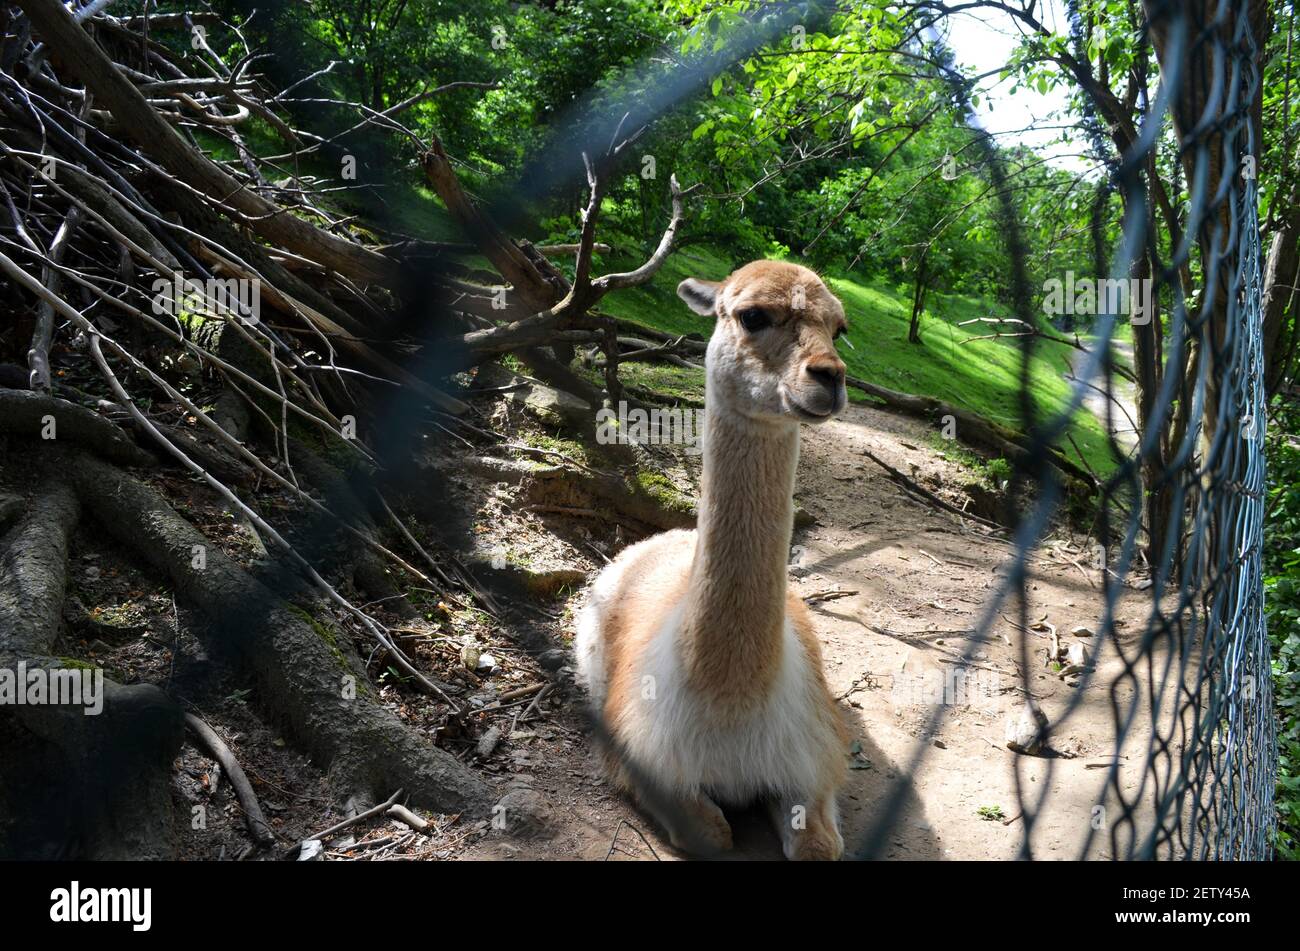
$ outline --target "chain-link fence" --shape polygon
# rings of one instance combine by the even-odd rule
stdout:
[[[1127,197],[1123,244],[1113,259],[1112,274],[1128,276],[1146,253],[1168,319],[1161,328],[1166,373],[1144,416],[1139,458],[1125,463],[1105,489],[1102,542],[1107,551],[1106,613],[1108,617],[1132,560],[1142,523],[1136,504],[1126,514],[1118,503],[1120,486],[1168,497],[1168,518],[1154,526],[1148,628],[1136,643],[1115,639],[1124,671],[1111,694],[1127,684],[1146,707],[1153,729],[1144,738],[1146,773],[1137,789],[1126,794],[1110,774],[1119,810],[1108,831],[1117,858],[1260,859],[1270,855],[1276,752],[1268,643],[1262,610],[1261,555],[1264,507],[1264,398],[1259,234],[1255,164],[1261,142],[1249,108],[1260,80],[1248,4],[1153,4],[1150,29],[1164,35],[1162,90],[1143,118],[1142,137],[1116,171],[1117,184]],[[1182,242],[1168,241],[1169,257],[1164,261],[1144,178],[1160,132],[1173,118],[1178,161],[1188,168],[1189,193]],[[1117,749],[1135,730],[1136,704],[1114,705]],[[1199,247],[1202,288],[1192,301],[1184,280],[1194,247]],[[1181,410],[1186,419],[1162,453],[1158,441]],[[1145,458],[1158,459],[1159,473],[1140,484],[1135,478]]]
[[[1084,105],[1094,139],[1109,138],[1121,154],[1099,186],[1094,232],[1096,269],[1117,281],[1150,280],[1149,302],[1139,319],[1103,306],[1067,406],[1046,417],[1031,398],[1030,362],[1037,337],[1022,335],[1021,409],[1031,449],[1018,463],[1009,497],[1023,501],[1013,528],[1014,553],[956,665],[971,666],[1004,611],[1026,632],[1037,607],[1031,584],[1031,563],[1067,494],[1048,456],[1090,393],[1100,390],[1115,405],[1115,355],[1110,344],[1128,319],[1133,327],[1139,439],[1135,449],[1114,443],[1115,469],[1098,480],[1094,528],[1103,580],[1095,598],[1097,652],[1114,651],[1121,672],[1105,685],[1110,697],[1113,755],[1090,815],[1080,818],[1079,855],[1117,858],[1258,859],[1270,856],[1277,754],[1260,566],[1264,501],[1264,395],[1256,170],[1260,131],[1250,106],[1260,79],[1248,3],[1149,3],[1145,43],[1158,61],[1159,91],[1133,129],[1115,129],[1093,90]],[[558,123],[596,155],[625,124],[630,129],[652,121],[707,86],[710,79],[807,14],[801,5],[764,7],[750,29],[693,63],[645,71],[646,94],[632,107],[607,104]],[[1033,325],[1038,304],[1029,284],[1021,230],[998,148],[972,123],[982,169],[1000,202],[1015,315]],[[411,438],[424,419],[425,396],[403,387],[374,415],[385,428],[372,437],[373,457],[389,484],[401,484],[411,472]],[[847,845],[859,859],[883,856],[936,728],[952,710],[936,704],[862,839]],[[457,326],[440,312],[440,264],[408,268],[400,296],[410,304],[390,335],[431,345]],[[1037,857],[1037,819],[1050,805],[1054,759],[1044,758],[1046,775],[1028,783],[1019,757],[1016,772],[1021,857]],[[544,156],[521,177],[521,193],[487,211],[503,224],[558,182],[555,163]],[[323,516],[298,524],[292,538],[308,560],[351,541]],[[1188,186],[1185,202],[1157,194],[1156,166],[1181,168]],[[301,587],[301,565],[285,562],[262,578],[280,597]],[[1047,733],[1068,725],[1101,667],[1084,664],[1076,692]],[[438,379],[462,366],[461,355],[444,349],[425,361],[421,372]],[[1143,630],[1123,630],[1115,623],[1121,603],[1146,602]],[[1118,201],[1124,224],[1115,247],[1106,247],[1101,220]],[[968,81],[938,66],[957,107],[969,110]],[[1019,640],[1022,689],[1032,697],[1030,642]],[[951,62],[932,29],[925,35],[935,63]],[[655,799],[653,778],[637,773],[633,779],[645,799]],[[592,731],[611,741],[598,719]],[[460,451],[450,441],[435,451]]]
[[[1150,279],[1152,307],[1134,313],[1102,308],[1093,330],[1096,338],[1064,412],[1046,419],[1035,417],[1029,398],[1028,358],[1036,337],[1024,336],[1024,429],[1035,436],[1039,460],[1092,390],[1105,392],[1109,414],[1116,411],[1113,340],[1131,316],[1139,371],[1139,444],[1132,452],[1113,444],[1118,466],[1101,484],[1097,526],[1104,583],[1095,606],[1102,646],[1118,653],[1122,671],[1105,685],[1112,703],[1114,755],[1078,855],[1105,853],[1120,859],[1262,859],[1271,855],[1277,752],[1260,566],[1264,509],[1264,398],[1259,237],[1255,170],[1260,136],[1249,107],[1260,78],[1247,3],[1148,5],[1148,44],[1159,38],[1160,86],[1117,164],[1112,163],[1094,212],[1097,272],[1121,281]],[[1000,612],[1012,607],[1024,632],[1036,606],[1029,583],[1031,561],[1063,497],[1056,471],[1046,464],[1022,466],[1016,478],[1035,500],[1019,514],[1015,557],[997,594],[987,606],[962,662],[969,663],[988,640]],[[1022,857],[1035,856],[1035,818],[1048,807],[1054,760],[1047,760],[1047,775],[1030,786],[1017,768],[1018,803],[1023,818]],[[1183,213],[1162,219],[1152,178],[1158,156],[1186,169],[1189,193]],[[1015,207],[999,187],[1011,252],[1017,316],[1031,322],[1035,303],[1028,289]],[[906,791],[904,778],[859,854],[879,856]],[[1148,600],[1145,629],[1135,635],[1116,626],[1118,604],[1136,589]],[[1125,224],[1116,248],[1102,248],[1100,216],[1112,189],[1121,199]],[[1099,671],[1090,666],[1071,702],[1047,732],[1066,728]],[[978,128],[984,165],[995,185],[1005,180],[998,154]],[[1102,144],[1099,95],[1089,91],[1085,103],[1092,139]],[[903,776],[914,774],[928,750],[920,741]],[[954,99],[967,103],[966,83],[949,73]],[[1023,638],[1020,670],[1033,670]],[[936,707],[929,727],[937,727],[947,711]],[[1200,288],[1188,287],[1194,261]],[[1139,565],[1151,576],[1135,584]]]

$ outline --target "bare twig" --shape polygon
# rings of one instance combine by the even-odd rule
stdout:
[[[199,717],[190,713],[185,713],[185,724],[194,732],[218,762],[232,785],[246,817],[250,833],[261,846],[273,845],[276,837],[265,819],[257,798],[242,768],[224,741]]]
[[[354,816],[340,822],[318,833],[306,837],[306,840],[324,840],[346,829],[384,813],[395,804],[404,792],[399,788],[388,800]]]

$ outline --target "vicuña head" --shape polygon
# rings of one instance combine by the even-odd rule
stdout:
[[[821,423],[843,410],[846,403],[845,367],[832,342],[847,330],[844,307],[814,272],[802,266],[776,261],[754,261],[719,282],[689,278],[679,283],[678,294],[695,313],[718,318],[708,350],[710,399],[722,402],[719,408],[757,419],[782,418]]]
[[[721,282],[687,279],[677,290],[695,311],[718,318],[708,349],[703,466],[696,530],[661,533],[626,549],[596,577],[579,618],[575,643],[578,675],[607,731],[614,776],[661,822],[674,844],[691,852],[714,852],[731,847],[731,829],[718,803],[740,805],[763,799],[770,809],[788,858],[838,858],[843,852],[836,797],[847,774],[847,734],[822,672],[820,648],[807,607],[786,585],[800,421],[823,422],[845,407],[845,370],[832,342],[845,329],[844,309],[813,271],[787,263],[759,261],[741,268]]]

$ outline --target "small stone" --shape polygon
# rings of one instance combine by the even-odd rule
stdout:
[[[1094,632],[1091,628],[1081,625],[1071,629],[1070,634],[1077,637],[1090,637],[1094,636]]]
[[[494,655],[487,653],[478,655],[476,669],[477,671],[491,670],[497,666],[497,660]]]
[[[1047,717],[1032,699],[1027,699],[1024,705],[1018,713],[1007,717],[1005,728],[1005,737],[1008,748],[1016,752],[1031,755],[1036,754],[1041,749],[1042,743],[1041,735],[1046,729],[1049,722]]]
[[[568,652],[558,649],[549,649],[538,655],[538,662],[543,669],[549,671],[556,671],[564,666],[569,657]]]
[[[478,669],[480,660],[481,652],[479,645],[471,638],[465,642],[460,651],[460,658],[465,667],[470,670],[474,670]]]
[[[494,814],[498,819],[494,820],[494,825],[513,835],[539,835],[547,832],[552,820],[552,809],[544,797],[530,786],[519,783],[512,786],[498,802]]]
[[[323,843],[319,840],[302,840],[297,861],[312,861],[317,860],[323,851]]]
[[[557,426],[571,426],[580,427],[591,418],[591,410],[586,401],[566,392],[538,384],[507,392],[506,397],[541,422]]]
[[[1069,666],[1082,668],[1087,665],[1088,659],[1088,653],[1083,643],[1072,643],[1067,647],[1066,659]]]
[[[476,749],[477,754],[480,759],[485,759],[491,755],[501,740],[502,732],[500,728],[493,726],[482,735],[479,740]]]

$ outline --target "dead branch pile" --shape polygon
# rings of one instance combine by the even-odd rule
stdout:
[[[344,791],[374,798],[398,786],[412,791],[412,803],[446,811],[483,811],[488,790],[462,763],[408,730],[364,685],[377,657],[454,716],[459,705],[428,672],[418,669],[385,624],[342,595],[316,556],[261,513],[251,487],[272,484],[355,541],[360,556],[491,611],[496,608],[452,556],[427,550],[405,529],[375,477],[361,499],[344,475],[354,470],[381,474],[388,462],[374,418],[398,393],[453,428],[467,408],[455,391],[455,373],[511,352],[539,378],[596,405],[621,398],[618,364],[674,348],[632,337],[592,309],[607,292],[648,282],[671,251],[683,217],[683,192],[672,181],[672,221],[648,261],[628,272],[595,276],[596,226],[607,180],[640,131],[618,132],[604,153],[584,157],[590,194],[578,244],[551,250],[513,239],[465,192],[438,138],[423,143],[423,172],[466,236],[459,245],[366,231],[327,206],[296,172],[299,160],[333,141],[299,126],[287,106],[314,77],[283,90],[269,89],[254,48],[229,62],[206,41],[207,30],[239,31],[209,12],[114,17],[111,3],[19,0],[0,8],[0,198],[1,345],[26,363],[0,366],[0,662],[63,667],[52,647],[65,594],[67,536],[82,516],[93,517],[161,576],[205,619],[212,645],[250,663],[273,715],[332,772]],[[21,730],[54,741],[30,755],[49,774],[78,770],[95,781],[118,826],[129,826],[137,855],[168,851],[159,822],[166,785],[158,781],[183,737],[182,711],[156,687],[115,687],[107,715],[94,730],[35,711],[23,712]],[[162,462],[204,483],[249,523],[287,570],[273,590],[226,557],[131,468]],[[313,590],[374,645],[367,660],[326,642],[283,598],[298,589]],[[603,354],[604,391],[568,368],[576,344]],[[402,104],[382,113],[358,106],[360,129],[416,137],[397,120]],[[246,126],[255,119],[276,131],[285,154],[261,157],[245,141]],[[488,259],[496,274],[457,267],[454,258],[469,247]],[[408,321],[412,267],[422,271],[419,327]],[[185,376],[212,380],[217,398],[198,400]],[[61,376],[70,354],[95,371],[91,378]],[[556,254],[574,255],[572,280],[551,262]],[[23,798],[0,782],[0,812]],[[227,161],[200,145],[216,138],[229,146]],[[186,425],[151,410],[155,402],[176,408]],[[146,719],[156,743],[142,745],[135,731]],[[349,676],[361,680],[354,696],[339,693]],[[86,851],[109,856],[114,845],[89,843]]]

